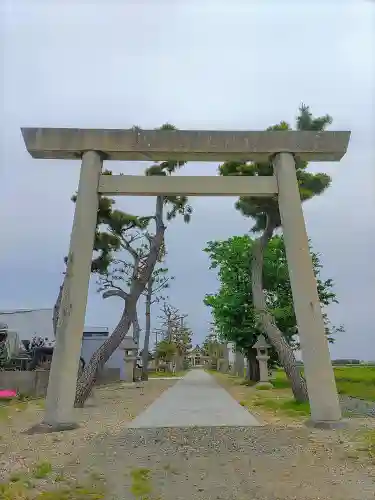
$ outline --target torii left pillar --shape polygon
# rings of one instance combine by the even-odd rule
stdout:
[[[99,200],[98,195],[98,188],[103,162],[100,153],[93,151],[87,151],[82,156],[82,162],[73,225],[70,242],[67,267],[67,274],[64,287],[62,301],[60,308],[55,347],[51,367],[46,402],[46,409],[43,423],[51,430],[64,430],[71,429],[77,426],[73,413],[80,354],[81,350],[91,269],[91,265],[97,218]]]

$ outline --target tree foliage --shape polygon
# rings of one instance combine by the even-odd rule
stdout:
[[[224,352],[225,344],[219,340],[220,335],[217,332],[214,325],[212,329],[203,341],[201,349],[202,353],[210,358],[210,367],[213,369],[217,369],[218,365],[218,360],[224,356]],[[222,336],[222,339],[225,340],[224,336]]]
[[[232,237],[224,241],[209,241],[205,250],[209,256],[211,263],[210,268],[217,270],[220,286],[216,294],[205,295],[204,303],[211,308],[214,324],[222,341],[229,342],[235,342],[237,346],[246,352],[255,343],[257,336],[264,331],[257,318],[257,314],[253,304],[251,267],[249,263],[249,255],[255,240],[248,235]],[[298,330],[293,305],[293,301],[283,238],[282,236],[273,236],[264,253],[263,284],[268,308],[289,345],[294,349],[299,348],[298,337]],[[337,298],[333,288],[334,284],[332,279],[323,279],[321,275],[322,265],[320,261],[320,256],[311,250],[311,253],[321,306],[325,308],[332,303],[337,302]],[[325,311],[324,316],[327,336],[332,343],[335,332],[343,330],[332,326]],[[276,351],[272,351],[272,361],[277,361]]]
[[[255,233],[262,231],[266,228],[267,220],[271,221],[274,229],[281,225],[277,196],[273,197],[264,197],[251,196],[247,197],[240,197],[236,203],[235,208],[240,211],[243,216],[250,217],[255,221],[252,230]],[[308,162],[296,158],[296,172],[299,185],[300,194],[302,202],[310,199],[315,196],[322,194],[331,184],[331,180],[330,176],[324,173],[315,173],[307,172]],[[272,158],[267,162],[226,162],[219,166],[219,174],[224,176],[228,175],[253,176],[272,176],[274,172]],[[310,110],[309,106],[302,104],[299,109],[299,113],[296,119],[296,129],[300,131],[323,131],[328,125],[332,123],[332,117],[326,115],[314,118]],[[273,131],[289,131],[293,129],[287,122],[283,121],[278,124],[270,127],[266,130]]]
[[[171,362],[173,359],[177,352],[176,345],[172,342],[167,339],[164,339],[158,343],[155,349],[155,355],[158,360],[163,360],[167,362]]]

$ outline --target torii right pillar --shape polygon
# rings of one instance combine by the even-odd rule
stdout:
[[[309,247],[296,173],[294,156],[290,153],[278,153],[274,159],[274,173],[277,179],[279,208],[282,225],[295,311],[298,329],[311,412],[311,419],[308,423],[317,427],[326,428],[331,428],[342,425],[341,412],[325,329]]]

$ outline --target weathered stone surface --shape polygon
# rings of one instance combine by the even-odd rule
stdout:
[[[108,175],[101,175],[98,189],[99,193],[112,196],[121,195],[154,196],[161,194],[166,195],[205,196],[247,196],[251,195],[260,196],[273,196],[278,192],[277,183],[275,176],[244,177],[236,176],[164,176]]]
[[[281,152],[292,152],[302,159],[317,161],[339,161],[346,152],[351,132],[341,131],[320,132],[300,131],[196,131],[186,130],[172,131],[146,130],[47,128],[21,128],[23,136],[28,151],[34,158],[79,159],[84,151],[92,150],[104,153],[104,158],[109,160],[154,161],[168,160],[213,161],[235,160],[244,161],[266,161],[271,155]]]

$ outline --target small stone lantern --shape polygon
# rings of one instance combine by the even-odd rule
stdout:
[[[124,350],[124,373],[123,380],[127,382],[133,382],[134,378],[134,372],[135,362],[137,358],[138,349],[138,345],[134,341],[132,337],[128,336],[127,335],[121,343],[119,347],[122,350]]]
[[[273,386],[269,380],[268,363],[269,358],[268,354],[268,350],[271,346],[267,342],[263,335],[259,335],[257,340],[253,347],[255,349],[257,349],[257,354],[256,359],[258,360],[259,366],[260,376],[260,380],[257,385],[268,386],[271,388]]]

